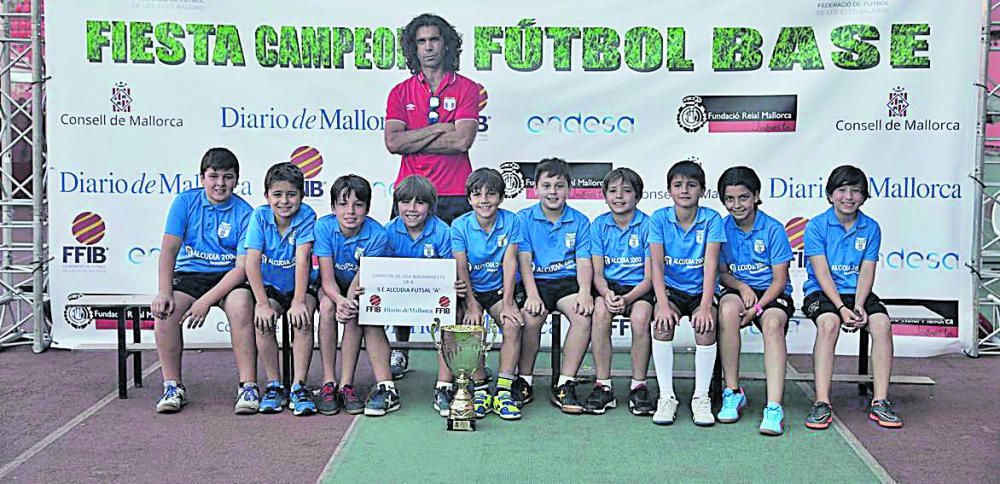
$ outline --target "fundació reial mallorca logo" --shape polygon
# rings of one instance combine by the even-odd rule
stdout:
[[[124,82],[117,82],[112,88],[111,104],[112,104],[112,112],[131,112],[132,106],[131,88]]]
[[[908,100],[908,94],[903,87],[896,86],[889,94],[887,106],[889,117],[907,117],[907,109],[909,105]]]

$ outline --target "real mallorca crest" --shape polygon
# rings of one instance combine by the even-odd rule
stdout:
[[[576,235],[575,231],[570,233],[566,233],[564,243],[565,241],[565,245],[568,249],[572,249],[575,247],[576,239]]]
[[[707,121],[707,113],[705,107],[703,106],[701,97],[697,96],[685,96],[682,101],[682,105],[679,109],[676,117],[678,125],[687,132],[697,132]]]
[[[443,100],[443,108],[448,111],[454,111],[456,107],[456,99],[453,97],[445,97]]]
[[[502,162],[500,166],[501,175],[505,184],[505,189],[504,198],[514,198],[522,192],[525,186],[525,182],[518,163],[514,162]]]
[[[423,247],[423,254],[425,258],[431,258],[435,257],[435,249],[433,244],[429,243],[425,243]]]
[[[637,248],[639,245],[639,238],[638,234],[631,234],[628,243],[629,247],[633,248]]]
[[[754,252],[759,254],[763,253],[766,249],[765,245],[763,240],[757,239],[754,242]]]
[[[855,246],[856,250],[861,251],[865,250],[867,244],[866,243],[866,238],[864,237],[856,237],[855,242]]]

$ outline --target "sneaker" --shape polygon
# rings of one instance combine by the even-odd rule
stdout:
[[[722,408],[718,414],[718,421],[722,423],[736,423],[740,418],[741,412],[747,404],[747,399],[744,391],[741,386],[736,393],[727,387],[723,392],[722,399]]]
[[[673,424],[676,418],[677,409],[680,404],[674,395],[670,395],[666,397],[660,396],[657,402],[656,410],[652,418],[653,423],[659,425],[669,425]]]
[[[780,404],[772,403],[763,409],[763,417],[759,428],[759,432],[764,435],[777,436],[782,435],[784,430],[783,413],[783,409]]]
[[[607,387],[598,383],[594,387],[592,391],[585,401],[584,409],[585,413],[594,414],[604,414],[608,408],[616,408],[617,404],[615,397],[614,392],[612,387]]]
[[[885,399],[873,401],[870,407],[868,417],[872,420],[878,423],[879,426],[887,428],[900,428],[904,425],[902,419],[896,414],[891,401]]]
[[[818,430],[827,429],[832,421],[832,408],[829,403],[823,402],[816,402],[813,406],[805,421],[805,427]]]
[[[629,391],[629,410],[633,415],[642,416],[652,416],[656,408],[651,400],[648,388],[644,385],[641,385]]]
[[[492,399],[492,411],[498,415],[501,419],[508,420],[517,420],[521,418],[521,412],[514,402],[511,391],[504,389],[499,389],[496,394]]]
[[[316,413],[317,409],[311,393],[301,381],[292,386],[289,402],[289,408],[293,410],[293,415],[298,416],[308,416]]]
[[[551,403],[560,408],[563,413],[572,414],[582,414],[584,408],[577,395],[576,390],[577,381],[573,380],[569,380],[565,383],[555,388],[552,393],[550,399]]]
[[[247,414],[258,414],[260,401],[259,387],[253,383],[248,383],[239,388],[236,399],[234,413],[242,415]]]
[[[341,408],[337,385],[332,382],[326,382],[320,390],[316,400],[316,404],[318,412],[327,415],[334,415],[340,412]]]
[[[391,351],[390,362],[390,368],[393,380],[398,380],[403,378],[408,370],[408,356],[404,351],[397,349]]]
[[[695,425],[702,426],[713,426],[715,423],[715,418],[712,412],[712,404],[711,399],[708,395],[700,397],[693,397],[691,403],[691,409]]]
[[[387,385],[378,385],[369,397],[364,409],[365,416],[382,416],[390,412],[397,411],[400,407],[400,400],[398,392],[395,388],[390,389]]]
[[[288,399],[286,392],[283,386],[269,384],[266,388],[263,396],[259,404],[259,412],[267,414],[272,413],[277,413],[282,411],[283,407],[287,405]]]
[[[473,399],[474,411],[477,419],[483,418],[492,411],[493,404],[492,397],[487,389],[475,390]]]
[[[183,406],[187,403],[186,392],[185,387],[181,384],[169,385],[165,387],[164,393],[157,402],[155,410],[159,413],[175,413],[180,411]]]
[[[352,385],[345,385],[340,388],[340,400],[342,403],[344,411],[348,414],[354,415],[361,414],[365,409],[365,405],[357,396]]]
[[[519,376],[512,384],[511,393],[515,403],[520,408],[522,408],[533,400],[533,389],[532,385],[529,385],[525,379]]]
[[[448,418],[450,411],[450,405],[454,396],[454,390],[450,387],[436,387],[434,393],[434,401],[433,405],[435,410],[438,412],[441,417]]]

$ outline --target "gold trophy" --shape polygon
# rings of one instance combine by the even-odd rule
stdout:
[[[440,320],[435,318],[431,333],[437,348],[446,364],[455,376],[456,391],[450,406],[446,430],[455,431],[475,431],[475,416],[473,398],[468,389],[471,376],[495,341],[497,333],[495,327],[484,318],[493,338],[487,343],[486,338],[487,326],[458,324],[441,327]],[[440,338],[434,335],[440,330]]]

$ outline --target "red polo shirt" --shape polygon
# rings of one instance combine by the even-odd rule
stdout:
[[[450,155],[421,153],[403,155],[399,172],[395,184],[410,175],[417,174],[427,177],[433,184],[441,196],[465,196],[464,184],[472,170],[468,152]],[[431,88],[426,83],[423,73],[417,73],[394,87],[388,96],[386,119],[404,122],[408,130],[420,129],[429,125],[428,116],[430,109]],[[481,86],[473,81],[456,73],[452,72],[447,74],[438,87],[436,94],[441,101],[437,110],[440,123],[454,122],[464,119],[478,120],[481,97]]]

